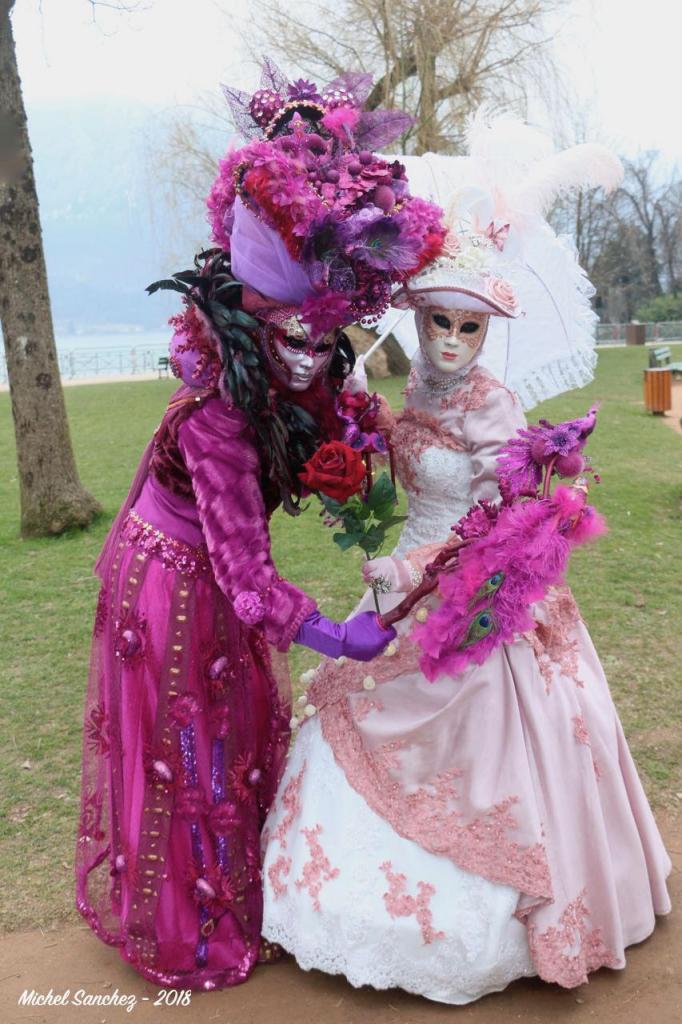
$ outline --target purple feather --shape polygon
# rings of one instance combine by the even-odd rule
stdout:
[[[402,111],[379,110],[365,112],[361,115],[354,133],[357,147],[372,150],[381,150],[403,134],[415,123],[415,119]]]
[[[263,138],[263,131],[255,122],[250,111],[251,95],[245,92],[222,84],[222,90],[231,112],[235,129],[246,139],[250,141]]]
[[[345,72],[328,84],[325,89],[325,93],[341,89],[345,90],[351,94],[359,107],[363,105],[372,88],[373,80],[373,74],[364,72]]]
[[[287,90],[288,82],[286,77],[281,70],[273,60],[267,56],[263,58],[260,85],[260,89],[271,89],[275,92],[285,95]]]

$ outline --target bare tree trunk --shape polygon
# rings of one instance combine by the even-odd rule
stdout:
[[[22,536],[58,534],[71,527],[86,527],[101,508],[80,483],[73,454],[57,360],[32,159],[10,18],[11,2],[0,0],[0,110],[6,139],[12,139],[12,150],[0,167],[0,318],[4,339],[14,421],[20,486]]]

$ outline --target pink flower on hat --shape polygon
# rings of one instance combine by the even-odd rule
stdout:
[[[486,289],[489,296],[496,304],[509,311],[514,311],[517,306],[517,299],[511,286],[508,282],[501,278],[490,276],[486,280]]]

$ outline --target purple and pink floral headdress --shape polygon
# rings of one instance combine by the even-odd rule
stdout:
[[[362,319],[375,322],[389,307],[392,289],[423,268],[441,253],[446,231],[439,207],[410,195],[404,166],[398,161],[387,162],[372,151],[373,147],[387,145],[406,130],[412,119],[400,111],[362,110],[371,88],[371,76],[363,73],[342,75],[323,89],[302,79],[290,84],[272,62],[266,59],[260,89],[252,95],[230,88],[224,90],[240,132],[250,141],[226,155],[207,201],[214,242],[230,253],[234,275],[254,291],[298,309],[318,333]]]

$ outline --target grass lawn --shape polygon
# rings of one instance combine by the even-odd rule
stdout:
[[[141,382],[67,388],[66,399],[82,480],[103,504],[107,514],[92,530],[51,540],[22,541],[17,537],[18,495],[9,397],[0,394],[0,540],[3,569],[2,620],[0,635],[2,752],[0,756],[1,926],[7,930],[46,924],[72,914],[72,855],[78,803],[81,710],[97,584],[90,571],[109,524],[125,494],[137,460],[160,417],[175,382]],[[593,490],[593,501],[608,518],[611,532],[592,549],[579,551],[572,564],[570,581],[602,658],[636,759],[650,795],[658,806],[682,799],[682,707],[680,558],[682,551],[682,438],[646,412],[641,404],[643,349],[605,350],[600,356],[596,381],[589,387],[544,404],[530,415],[560,419],[582,414],[597,397],[603,402],[598,428],[589,448],[604,483]],[[274,551],[280,572],[315,595],[323,611],[336,618],[345,615],[361,591],[358,556],[339,553],[313,507],[296,522],[278,513],[273,520]],[[380,390],[399,408],[402,380],[383,382]],[[295,673],[315,662],[315,656],[296,648],[292,660]]]

